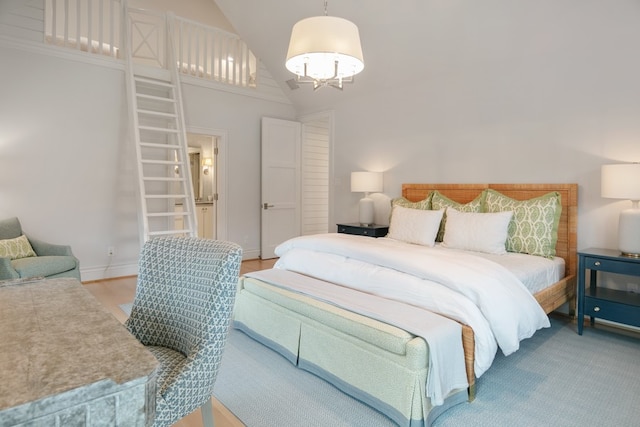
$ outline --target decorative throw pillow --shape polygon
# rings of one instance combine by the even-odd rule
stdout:
[[[445,231],[442,245],[446,247],[495,254],[506,254],[506,248],[505,244],[507,237],[509,224],[513,214],[513,212],[508,211],[496,213],[459,212],[453,208],[447,208],[446,213],[447,218]]]
[[[490,212],[513,211],[513,216],[510,223],[506,246],[506,251],[531,254],[550,258],[554,256],[559,223],[562,208],[560,192],[551,192],[539,197],[521,201],[510,198],[494,190],[488,189],[485,200],[485,211]]]
[[[425,199],[416,202],[412,202],[407,199],[403,197],[399,197],[391,200],[391,204],[390,221],[393,214],[393,208],[396,206],[401,206],[407,208],[425,210],[431,210],[431,198],[433,193],[430,193]]]
[[[425,199],[416,202],[412,202],[405,198],[401,197],[396,198],[391,201],[392,208],[395,206],[401,206],[407,208],[427,210],[431,210],[431,198],[433,193],[430,193]]]
[[[0,257],[7,257],[13,260],[21,258],[32,257],[36,256],[36,255],[27,238],[24,234],[16,238],[0,240]]]
[[[434,246],[436,236],[444,211],[440,210],[427,210],[406,208],[401,206],[394,206],[391,220],[387,237],[398,240],[426,246]]]
[[[444,209],[451,207],[460,212],[481,212],[483,204],[485,192],[484,191],[472,201],[465,204],[462,204],[448,198],[437,191],[433,191],[431,199],[431,208],[435,210]],[[435,241],[442,242],[443,240],[446,223],[446,211],[445,213]]]

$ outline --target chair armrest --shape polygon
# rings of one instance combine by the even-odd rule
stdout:
[[[12,267],[10,258],[6,257],[0,257],[0,280],[10,279],[14,279],[19,278],[19,275],[13,267]]]
[[[70,246],[66,245],[58,245],[45,242],[34,238],[28,237],[30,243],[35,252],[39,256],[73,256],[73,254]]]

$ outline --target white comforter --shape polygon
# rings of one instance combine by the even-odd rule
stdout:
[[[493,262],[473,255],[450,250],[409,244],[386,238],[373,239],[369,237],[333,233],[295,238],[285,242],[276,248],[276,253],[280,258],[274,267],[290,270],[344,286],[425,308],[462,322],[472,327],[475,335],[475,371],[477,378],[488,369],[494,358],[498,345],[506,356],[517,350],[521,340],[532,336],[538,329],[550,326],[548,318],[533,296],[515,276],[503,267]]]

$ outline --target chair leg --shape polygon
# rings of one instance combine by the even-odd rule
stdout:
[[[212,399],[210,398],[201,406],[201,410],[203,425],[203,427],[214,427],[214,419],[213,412]]]

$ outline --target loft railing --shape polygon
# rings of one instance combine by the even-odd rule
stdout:
[[[132,58],[137,63],[154,67],[167,68],[167,40],[171,36],[175,49],[176,64],[179,72],[186,75],[242,87],[256,87],[257,77],[257,59],[237,35],[174,15],[127,7],[126,0],[46,0],[45,15],[45,43],[78,50],[90,54],[125,59],[122,49],[124,37],[123,20],[124,12],[129,14],[131,25],[129,29]]]
[[[45,43],[75,49],[92,54],[108,55],[116,58],[120,56],[119,49],[122,31],[121,25],[122,7],[120,1],[116,0],[46,0],[45,7]]]
[[[197,77],[205,78],[242,87],[255,87],[257,64],[256,58],[246,45],[237,35],[184,18],[174,17],[173,36],[176,57],[180,72]]]

